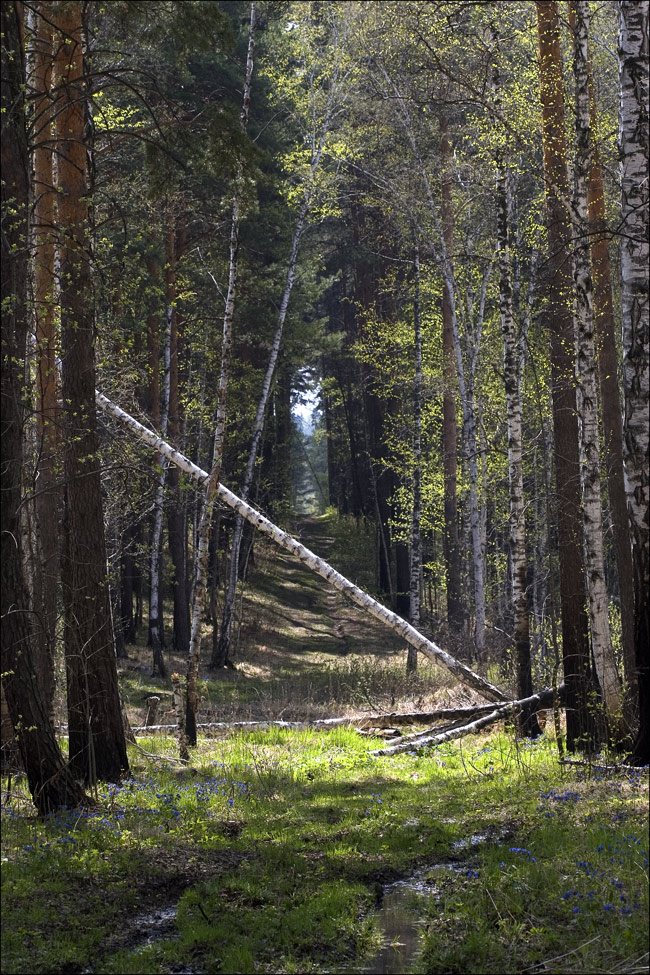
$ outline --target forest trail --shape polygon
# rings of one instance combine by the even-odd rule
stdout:
[[[362,709],[390,710],[397,703],[421,699],[424,691],[419,680],[409,685],[405,677],[406,643],[381,623],[369,617],[295,558],[264,540],[256,541],[255,554],[243,595],[241,629],[235,631],[234,671],[220,672],[218,685],[232,684],[232,719],[284,718],[293,719],[328,717]],[[362,541],[351,535],[349,541],[334,536],[330,518],[299,515],[290,529],[297,539],[319,556],[348,572],[357,565],[365,576],[351,580],[365,587],[374,569],[357,550]],[[217,707],[223,720],[223,698]],[[207,681],[215,676],[205,673]]]
[[[252,589],[244,616],[244,629],[250,612],[255,618],[255,604],[262,598],[267,618],[264,625],[282,635],[282,645],[268,648],[289,655],[312,655],[342,658],[352,653],[384,656],[396,654],[405,649],[405,643],[377,621],[368,617],[331,586],[290,555],[263,543],[256,548],[256,565],[251,577]],[[292,530],[296,538],[321,558],[330,561],[335,540],[329,520],[312,516],[298,516]]]

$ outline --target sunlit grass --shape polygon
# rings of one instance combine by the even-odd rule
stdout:
[[[553,739],[517,742],[504,733],[448,744],[426,754],[377,759],[367,753],[380,743],[348,728],[295,732],[273,729],[200,742],[192,768],[178,769],[173,738],[139,740],[155,760],[133,749],[131,779],[99,788],[99,807],[84,814],[67,810],[41,821],[32,815],[21,781],[2,802],[3,972],[58,971],[63,964],[92,965],[94,972],[160,972],[192,960],[199,971],[355,971],[376,942],[374,899],[384,883],[426,867],[431,873],[431,898],[419,904],[427,922],[418,972],[524,972],[560,954],[564,959],[548,971],[617,971],[616,965],[643,954],[647,937],[647,772],[613,776],[558,766]],[[168,931],[146,943],[147,911],[169,905],[179,910]]]

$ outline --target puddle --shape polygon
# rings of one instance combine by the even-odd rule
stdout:
[[[133,930],[133,934],[127,947],[131,950],[140,950],[162,938],[174,934],[176,927],[177,905],[165,908],[158,909],[146,914],[138,915],[129,923]]]
[[[487,834],[474,834],[469,837],[452,842],[452,849],[456,851],[465,850],[470,850],[488,841],[491,837]]]
[[[151,945],[163,939],[171,939],[177,937],[176,922],[178,907],[176,905],[157,909],[135,916],[129,921],[127,930],[113,946],[113,950],[117,949],[135,952],[141,952]],[[203,975],[202,970],[178,963],[168,969],[169,975]],[[93,975],[93,967],[89,966],[83,970],[83,975]]]
[[[365,975],[407,975],[420,947],[421,914],[431,898],[438,899],[440,892],[434,872],[440,870],[462,872],[467,869],[467,863],[446,862],[430,866],[418,872],[408,879],[397,881],[385,887],[381,905],[375,916],[378,928],[382,936],[382,946],[377,955],[357,970]]]

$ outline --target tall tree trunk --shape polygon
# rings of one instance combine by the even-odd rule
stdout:
[[[591,144],[587,50],[589,11],[587,0],[575,0],[570,4],[575,13],[574,46],[575,105],[576,111],[576,154],[574,168],[574,242],[573,255],[578,332],[577,359],[578,399],[582,455],[581,475],[582,479],[583,523],[592,651],[610,729],[620,738],[622,733],[622,690],[612,649],[608,610],[608,596],[605,582],[598,410],[593,304],[587,202],[587,180],[589,176]]]
[[[536,0],[539,49],[540,93],[542,108],[544,171],[546,194],[549,258],[547,268],[547,303],[550,338],[557,519],[558,523],[563,662],[567,697],[567,745],[570,750],[591,746],[596,736],[592,705],[592,681],[587,627],[580,489],[580,470],[574,363],[575,336],[572,312],[572,287],[569,245],[570,223],[566,205],[569,193],[566,156],[565,117],[557,3],[553,0]]]
[[[7,2],[1,6],[2,128],[1,134],[2,162],[1,200],[3,219],[0,266],[2,323],[1,330],[2,368],[0,374],[1,409],[0,413],[1,477],[2,504],[0,508],[1,527],[0,538],[2,682],[18,747],[32,797],[40,814],[47,814],[62,805],[73,807],[83,804],[86,797],[60,752],[50,720],[49,707],[44,700],[39,682],[35,680],[34,646],[36,639],[24,580],[19,512],[22,499],[22,475],[26,361],[29,182],[29,164],[24,100],[25,92],[23,4]]]
[[[60,491],[58,487],[57,465],[60,454],[57,415],[57,381],[55,313],[56,294],[54,272],[56,209],[53,172],[51,78],[53,53],[51,28],[47,20],[47,6],[40,2],[35,12],[32,43],[33,59],[33,84],[36,95],[34,106],[33,147],[34,196],[33,205],[34,236],[33,273],[36,356],[36,405],[38,470],[36,486],[36,509],[40,563],[40,604],[37,609],[40,620],[40,635],[37,648],[37,671],[41,681],[45,706],[52,711],[54,695],[54,660],[56,640],[58,572],[59,568],[59,511]]]
[[[231,364],[233,337],[233,326],[238,270],[240,207],[239,192],[236,185],[232,206],[229,257],[229,279],[224,311],[220,374],[211,470],[205,488],[198,532],[195,581],[193,597],[191,630],[186,683],[186,711],[185,732],[189,746],[196,746],[196,715],[198,707],[198,676],[200,652],[200,623],[206,597],[208,570],[210,531],[213,520],[214,503],[221,474],[227,413],[227,395]],[[243,132],[247,129],[254,58],[255,5],[253,1],[250,11],[249,38],[240,124]]]
[[[636,711],[636,670],[634,650],[634,590],[631,548],[624,474],[622,416],[617,338],[618,327],[614,311],[603,174],[597,138],[597,116],[591,66],[587,47],[587,66],[592,137],[587,190],[587,199],[594,311],[594,324],[599,380],[604,457],[607,473],[609,507],[611,514],[621,616],[623,660],[626,684],[626,711]],[[574,3],[568,5],[572,29],[575,21]]]
[[[479,463],[479,449],[477,423],[476,382],[487,289],[492,267],[491,262],[483,273],[477,314],[475,311],[475,296],[468,290],[466,297],[466,311],[459,302],[458,308],[463,320],[468,360],[468,365],[466,370],[463,357],[456,304],[452,301],[452,315],[453,337],[459,388],[463,415],[463,428],[462,433],[463,457],[469,479],[469,515],[472,561],[475,620],[474,627],[474,641],[476,653],[479,660],[483,658],[485,647],[485,613],[484,554],[479,493],[480,486]],[[452,272],[449,262],[445,261],[444,272],[448,279],[448,288],[453,287]]]
[[[526,536],[523,464],[522,404],[521,385],[521,359],[513,310],[513,299],[509,241],[509,199],[508,172],[500,168],[497,185],[497,236],[499,279],[499,294],[504,356],[504,374],[508,435],[508,472],[510,503],[509,528],[509,546],[511,569],[511,587],[515,642],[515,664],[517,683],[517,698],[524,699],[533,695],[530,643],[530,633],[527,585]],[[536,737],[541,733],[534,710],[524,708],[517,718],[518,729],[524,736]]]
[[[57,5],[55,38],[56,134],[59,220],[59,270],[61,286],[62,381],[65,491],[64,544],[62,575],[64,601],[70,766],[86,784],[98,779],[115,781],[129,769],[119,696],[108,584],[94,397],[95,370],[93,313],[88,299],[91,294],[88,229],[89,217],[84,133],[86,100],[82,42],[82,3],[74,1]]]
[[[650,672],[649,618],[650,608],[650,484],[648,470],[649,436],[650,363],[648,252],[649,157],[648,142],[648,109],[649,5],[647,0],[622,0],[619,4],[619,143],[621,162],[622,216],[621,256],[622,294],[625,461],[632,542],[635,609],[635,655],[637,672],[640,725],[633,752],[633,760],[640,765],[650,762]]]
[[[414,288],[414,351],[415,363],[413,429],[413,480],[412,487],[413,501],[411,525],[409,608],[409,621],[416,630],[420,625],[420,580],[422,556],[421,531],[421,442],[423,391],[420,276],[420,256],[419,245],[416,239],[414,251],[414,271],[415,275]],[[417,651],[409,645],[407,659],[407,673],[415,672],[417,668]]]
[[[444,552],[446,571],[448,623],[456,630],[461,630],[463,622],[457,492],[457,450],[456,379],[453,334],[452,301],[447,282],[443,275],[442,321],[443,422],[442,427],[444,483]],[[446,250],[451,261],[454,247],[454,228],[451,186],[451,149],[448,134],[448,123],[444,114],[440,117],[441,187],[441,218]]]
[[[161,457],[156,457],[155,462],[158,469],[156,484],[151,542],[150,565],[149,637],[153,655],[152,666],[152,676],[167,677],[167,669],[164,656],[163,599],[162,586],[162,545],[164,492],[168,463]],[[164,371],[162,412],[158,401],[156,410],[160,415],[160,430],[163,437],[167,436],[170,396],[172,309],[167,307],[164,355]],[[156,378],[158,373],[158,360],[155,364]],[[157,391],[158,383],[157,378],[153,388]]]
[[[431,659],[447,668],[463,682],[476,690],[490,700],[503,700],[503,691],[451,656],[412,627],[408,622],[361,590],[295,539],[273,524],[258,511],[219,483],[218,496],[220,500],[285,550],[291,552],[302,562],[373,617],[381,621]],[[173,463],[201,484],[207,479],[208,474],[100,393],[96,390],[96,401],[98,406],[116,419],[139,439],[165,455]]]
[[[173,566],[173,644],[176,652],[185,656],[189,649],[191,627],[190,620],[185,536],[186,532],[185,505],[182,495],[178,470],[172,466],[168,473],[169,505],[167,517],[169,549]],[[170,331],[170,382],[168,427],[170,440],[180,447],[181,433],[178,344],[178,318],[176,308],[176,219],[171,206],[166,215],[167,224],[166,235],[166,293],[167,313]]]

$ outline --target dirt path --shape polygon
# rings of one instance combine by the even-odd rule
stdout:
[[[288,554],[277,552],[272,555],[272,562],[277,606],[269,608],[290,621],[293,638],[300,638],[303,652],[331,654],[344,657],[351,653],[388,655],[397,653],[405,648],[404,642],[379,622],[368,616],[325,581]],[[315,517],[305,516],[296,521],[295,532],[303,544],[320,557],[330,562],[334,542],[328,522]]]
[[[382,699],[388,708],[397,691],[387,683],[386,670],[391,669],[400,676],[405,668],[405,644],[399,637],[363,612],[295,558],[266,542],[256,544],[255,559],[245,591],[239,644],[234,657],[236,671],[223,674],[222,680],[235,682],[241,690],[255,682],[256,690],[249,695],[255,717],[301,717],[307,708],[310,717],[331,716],[349,705],[355,707]],[[329,561],[335,543],[327,519],[300,517],[293,532],[314,553]],[[246,720],[245,707],[240,707],[239,716]]]

